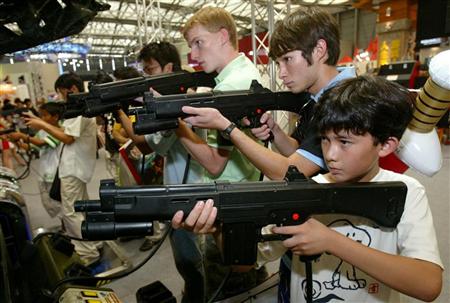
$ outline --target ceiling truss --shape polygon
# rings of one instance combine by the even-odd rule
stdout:
[[[284,17],[289,4],[292,10],[307,2],[295,0],[290,1],[278,0],[254,0],[250,1],[234,0],[114,0],[106,2],[112,6],[110,10],[99,13],[80,34],[70,37],[70,41],[90,45],[92,53],[116,54],[120,52],[124,55],[134,54],[144,44],[154,40],[165,40],[173,42],[179,42],[183,40],[180,30],[189,17],[201,8],[207,5],[222,7],[232,14],[237,26],[240,36],[252,34],[252,29],[255,33],[268,31],[268,12],[272,11],[277,16]],[[345,6],[340,6],[339,9],[348,9],[349,3]],[[274,8],[268,9],[269,4]],[[255,14],[252,16],[252,9]]]

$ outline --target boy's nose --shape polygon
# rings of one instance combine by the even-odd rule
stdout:
[[[194,49],[191,49],[191,58],[196,61],[198,61],[198,52],[199,54],[198,50]]]
[[[332,161],[336,161],[338,157],[338,152],[337,147],[333,144],[329,144],[329,145],[323,152],[325,159],[327,162]]]
[[[286,78],[287,74],[284,68],[280,67],[278,67],[278,75],[281,80],[285,80],[283,79]]]

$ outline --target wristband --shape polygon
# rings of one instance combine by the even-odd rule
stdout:
[[[228,140],[230,140],[231,132],[236,128],[236,124],[232,122],[231,122],[229,126],[222,131],[220,131],[221,136],[225,139]]]

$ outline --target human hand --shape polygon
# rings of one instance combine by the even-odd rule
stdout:
[[[23,117],[32,118],[37,118],[37,116],[32,113],[34,112],[28,111],[27,112],[23,112],[21,115],[25,116]]]
[[[283,245],[297,255],[313,255],[320,254],[328,250],[329,245],[332,241],[334,231],[315,219],[311,218],[304,223],[300,225],[277,227],[272,228],[272,232],[279,234],[290,235],[293,236],[283,241]]]
[[[150,93],[151,91],[154,97],[158,97],[162,96],[160,93],[152,88],[150,88]]]
[[[26,125],[32,128],[37,129],[42,129],[45,125],[46,122],[41,119],[37,117],[27,117],[29,118],[25,118],[25,121]]]
[[[26,135],[20,132],[13,132],[7,135],[7,136],[10,141],[16,141],[21,139],[25,139],[26,137]]]
[[[214,201],[212,199],[208,199],[206,202],[202,201],[197,202],[196,204],[184,221],[183,222],[184,212],[180,210],[181,211],[176,212],[172,219],[172,227],[175,229],[183,228],[198,234],[215,233],[217,228],[213,226],[217,215],[217,209],[214,205]]]
[[[273,130],[275,126],[275,122],[272,115],[270,113],[266,112],[261,116],[260,120],[261,126],[254,128],[251,129],[252,134],[257,138],[260,140],[264,141],[270,138],[272,134],[272,130]],[[245,122],[248,126],[250,124],[250,120],[249,122],[247,118]]]
[[[213,108],[200,108],[187,106],[183,106],[182,109],[183,112],[189,115],[189,116],[183,119],[187,123],[191,124],[193,126],[202,128],[207,129],[216,129],[221,131],[228,127],[231,122],[220,113],[217,109]]]

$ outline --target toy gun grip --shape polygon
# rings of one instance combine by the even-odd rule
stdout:
[[[247,126],[245,127],[250,128],[257,128],[262,126],[263,125],[260,121],[261,118],[265,111],[263,111],[259,109],[258,109],[254,112],[253,112],[247,116],[248,121],[249,119],[250,124]],[[270,131],[269,138],[263,141],[266,142],[271,142],[275,139],[274,138],[272,131]]]

